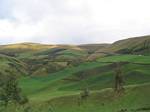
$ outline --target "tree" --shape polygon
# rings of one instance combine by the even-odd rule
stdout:
[[[87,99],[90,95],[90,92],[87,81],[86,80],[87,76],[85,71],[81,71],[83,72],[79,72],[76,74],[77,78],[78,79],[74,78],[75,79],[68,78],[63,80],[74,82],[80,82],[81,84],[81,88],[80,97],[78,99],[78,105],[80,106],[82,102],[83,104],[83,101]]]
[[[115,78],[115,92],[118,92],[119,93],[123,91],[124,89],[123,85],[124,83],[124,82],[122,74],[121,66],[121,62],[117,62],[119,63],[116,63]]]
[[[148,49],[149,47],[149,41],[145,40],[144,43],[143,49],[144,47],[144,49]]]
[[[86,99],[90,94],[90,92],[88,88],[84,88],[82,92],[80,93],[81,97],[81,99]]]
[[[6,106],[7,106],[9,102],[17,103],[22,104],[27,103],[28,101],[26,97],[22,95],[21,90],[18,86],[18,84],[17,77],[14,75],[10,73],[12,72],[8,71],[5,71],[5,75],[1,73],[0,74],[0,83],[1,81],[0,86],[0,101]]]

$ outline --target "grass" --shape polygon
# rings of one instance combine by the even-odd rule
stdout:
[[[5,73],[6,70],[8,70],[12,72],[12,74],[17,74],[18,76],[25,75],[27,74],[26,69],[26,64],[22,62],[15,58],[3,55],[0,54],[0,69],[1,67],[0,71],[1,73]]]
[[[38,92],[42,90],[42,91],[48,88],[52,87],[52,89],[56,89],[55,85],[54,87],[50,84],[52,84],[58,81],[58,82],[65,78],[66,77],[67,77],[78,71],[85,70],[91,68],[93,68],[99,66],[106,65],[104,64],[103,64],[95,62],[90,62],[92,63],[88,62],[90,63],[85,63],[77,67],[73,67],[67,68],[59,72],[54,73],[47,75],[49,76],[42,77],[38,76],[40,77],[23,77],[20,81],[20,87],[23,88],[23,89],[26,95],[27,94],[33,94]]]
[[[34,67],[31,69],[36,69],[35,71],[31,71],[35,75],[24,76],[19,79],[19,85],[24,93],[29,99],[29,104],[23,105],[22,106],[10,104],[6,109],[0,107],[0,112],[11,112],[9,111],[18,112],[149,112],[150,110],[150,68],[150,62],[149,49],[145,46],[145,42],[149,47],[149,36],[141,38],[135,38],[123,40],[114,43],[104,48],[96,47],[91,48],[92,46],[86,45],[84,49],[80,47],[76,46],[54,45],[55,46],[29,43],[18,44],[5,46],[1,46],[0,52],[6,55],[0,55],[0,71],[11,70],[12,74],[16,74],[20,76],[23,74],[30,72],[25,68]],[[61,61],[66,65],[68,60],[79,61],[91,55],[87,53],[97,52],[97,51],[117,54],[113,56],[109,56],[100,58],[94,62],[86,62],[78,64],[77,66],[73,66],[74,64],[67,66],[63,70],[53,73],[49,71],[54,63]],[[129,62],[121,66],[124,80],[125,92],[121,94],[117,94],[113,92],[115,69],[114,62],[121,62]],[[90,91],[90,96],[85,99],[81,100],[80,97],[81,90],[86,87],[88,87]],[[135,54],[141,54],[139,55],[119,55],[118,53],[128,53]],[[53,63],[45,63],[50,60],[52,60],[55,62]],[[25,61],[28,65],[24,64]],[[82,74],[84,78],[81,77]]]
[[[76,93],[64,94],[64,96],[61,96],[61,95],[52,99],[48,100],[45,102],[42,101],[30,102],[31,103],[24,106],[20,107],[13,106],[15,105],[10,105],[5,111],[5,112],[9,112],[13,110],[15,110],[13,112],[58,112],[103,112],[148,112],[150,111],[150,104],[149,100],[150,96],[150,84],[140,84],[142,85],[138,85],[126,87],[125,92],[124,92],[121,94],[120,95],[116,93],[111,89],[107,89],[96,91],[91,91],[90,96],[85,99],[79,99],[79,93]]]
[[[31,76],[23,77],[19,80],[19,84],[23,91],[23,93],[27,95],[31,103],[23,107],[19,107],[13,112],[24,112],[28,107],[30,112],[92,112],[90,111],[97,112],[121,112],[122,108],[123,110],[127,109],[127,112],[138,112],[137,109],[142,111],[138,111],[143,112],[145,111],[141,109],[150,108],[149,98],[150,98],[150,68],[150,60],[149,56],[129,55],[120,55],[116,56],[111,56],[98,59],[96,62],[87,62],[83,63],[78,66],[70,67],[55,73],[52,73],[46,76],[41,75],[36,77]],[[121,61],[132,62],[123,65],[122,67],[123,75],[125,80],[126,92],[120,96],[116,95],[111,88],[113,87],[114,83],[114,73],[115,67],[113,66],[113,62],[119,62]],[[79,107],[78,103],[79,95],[81,91],[85,86],[88,86],[92,94],[85,101],[84,99]],[[85,75],[85,79],[77,81],[69,80],[65,79],[78,79],[83,72]],[[16,108],[12,106],[8,109],[12,108]]]
[[[141,108],[149,108],[150,106],[149,98],[147,97],[150,97],[150,88],[149,90],[150,85],[141,85],[143,86],[131,87],[127,89],[126,89],[125,93],[119,96],[116,94],[110,89],[98,92],[96,92],[92,93],[90,97],[84,100],[83,101],[80,107],[78,104],[78,95],[74,96],[62,97],[54,99],[50,101],[50,104],[54,106],[56,112],[66,112],[64,111],[71,112],[109,112],[117,112],[122,109],[127,109],[127,112],[132,112],[130,111],[135,110]],[[62,102],[66,102],[65,104]],[[71,108],[68,108],[69,107]]]
[[[150,64],[150,56],[135,55],[118,55],[114,56],[110,56],[98,59],[99,62],[114,62],[125,61],[135,63],[139,63],[143,64],[141,63],[146,64]]]
[[[20,86],[23,90],[24,93],[28,95],[28,96],[32,101],[37,100],[41,101],[45,101],[54,97],[72,94],[72,93],[76,93],[75,94],[87,85],[88,85],[89,89],[94,90],[99,90],[113,87],[114,77],[114,73],[115,75],[114,69],[111,65],[111,63],[107,63],[107,62],[114,61],[114,57],[115,58],[119,59],[116,61],[126,61],[142,63],[148,63],[148,61],[144,61],[149,59],[148,58],[147,56],[138,56],[132,55],[134,56],[129,55],[123,56],[121,54],[120,58],[119,56],[115,57],[116,56],[108,57],[104,58],[100,60],[100,59],[96,62],[87,62],[75,67],[69,67],[61,71],[54,73],[48,75],[48,76],[28,77],[23,77],[20,81]],[[129,63],[123,66],[122,69],[125,81],[125,85],[140,84],[148,82],[150,82],[150,74],[149,76],[150,71],[149,69],[150,65],[142,65]],[[82,72],[86,72],[86,77],[84,81],[69,81],[63,80],[67,78],[77,79],[78,77],[77,73],[79,76]],[[138,58],[136,57],[140,58],[136,61],[134,61]],[[101,60],[103,60],[103,63],[101,63]],[[143,58],[147,58],[145,60]]]

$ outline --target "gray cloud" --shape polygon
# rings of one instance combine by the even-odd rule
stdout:
[[[150,30],[150,16],[149,12],[150,8],[148,5],[150,1],[146,0],[121,0],[123,1],[117,0],[1,0],[0,3],[1,10],[0,11],[0,44],[12,43],[29,41],[33,42],[37,42],[57,44],[63,44],[63,43],[67,44],[94,43],[101,43],[112,42],[117,40],[134,36],[147,35],[150,33],[149,28]]]

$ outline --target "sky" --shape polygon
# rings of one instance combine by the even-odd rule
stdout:
[[[141,36],[150,34],[150,8],[149,3],[150,5],[150,0],[0,0],[0,44],[5,44],[25,42],[30,42],[52,44],[75,44],[98,43],[111,43],[115,41],[131,37]]]

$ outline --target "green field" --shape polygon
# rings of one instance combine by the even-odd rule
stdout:
[[[10,103],[7,108],[0,106],[0,112],[68,112],[150,112],[150,73],[149,36],[145,36],[147,37],[134,38],[118,41],[112,44],[91,44],[75,46],[67,45],[47,45],[28,43],[17,44],[5,46],[0,46],[0,75],[10,73],[9,75],[17,76],[18,85],[21,91],[29,100],[28,104],[20,105]],[[123,85],[125,89],[120,94],[114,91],[116,71],[116,63],[119,63],[123,79]],[[89,97],[81,98],[84,88],[88,88],[89,92]],[[0,77],[2,79],[4,77]],[[91,57],[94,56],[95,58]]]
[[[114,56],[110,56],[98,59],[99,62],[117,62],[121,61],[126,62],[136,63],[140,63],[143,64],[141,63],[146,64],[150,64],[150,60],[149,56],[139,55],[118,55]]]
[[[97,112],[142,112],[149,112],[150,106],[149,100],[150,94],[150,84],[148,83],[144,83],[146,84],[128,86],[125,88],[125,92],[119,95],[115,93],[114,92],[112,89],[105,89],[97,91],[91,91],[90,95],[88,98],[81,100],[79,98],[79,93],[74,93],[66,94],[62,93],[60,94],[64,96],[60,96],[54,97],[50,100],[48,100],[49,97],[48,96],[47,101],[44,102],[39,100],[37,101],[35,101],[35,100],[26,105],[22,107],[17,107],[13,105],[12,105],[4,111],[7,112],[9,112],[13,110],[15,111],[13,112],[23,112],[27,111],[32,112],[92,112],[90,111]]]
[[[118,56],[112,56],[101,58],[94,62],[87,62],[75,67],[69,67],[61,71],[54,73],[47,75],[49,76],[27,77],[23,77],[20,81],[20,86],[23,90],[23,92],[27,95],[32,105],[32,101],[41,107],[41,111],[49,112],[50,110],[56,112],[92,112],[90,111],[97,112],[116,112],[122,109],[127,109],[129,112],[141,110],[140,112],[149,112],[145,110],[150,107],[149,97],[150,89],[150,68],[150,60],[149,56],[129,55],[122,55]],[[114,85],[114,76],[115,72],[114,71],[113,62],[120,62],[125,62],[130,62],[129,63],[122,65],[122,69],[124,77],[126,89],[125,93],[120,96],[115,96],[115,94],[111,89]],[[90,90],[90,96],[78,107],[78,101],[79,95],[81,91],[87,85]],[[83,74],[81,73],[86,73],[86,77],[84,81],[80,81],[64,80],[67,79],[74,79],[78,78],[79,74]],[[33,104],[33,108],[35,106],[37,109],[36,105]],[[129,103],[132,102],[132,104]]]

